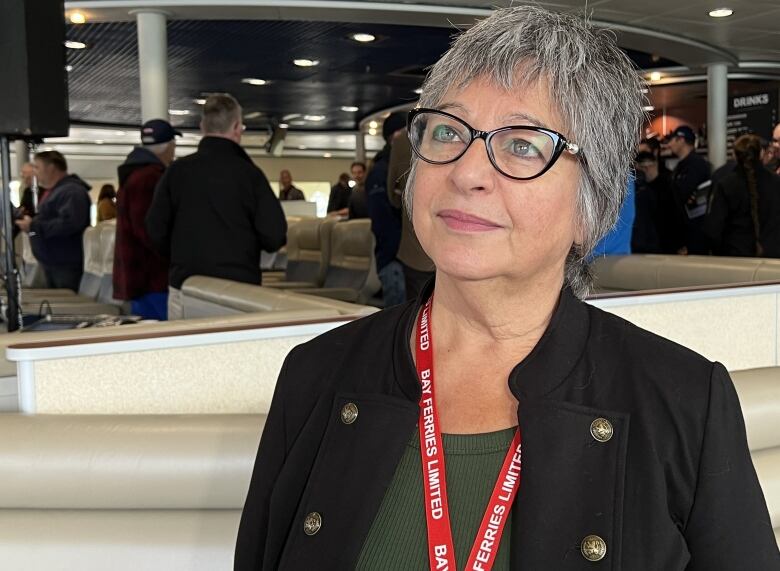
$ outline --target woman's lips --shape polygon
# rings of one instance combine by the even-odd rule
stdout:
[[[443,210],[438,213],[438,215],[448,227],[454,230],[466,232],[482,232],[496,230],[501,228],[501,226],[488,220],[456,210]]]

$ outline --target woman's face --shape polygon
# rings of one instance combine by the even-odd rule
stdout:
[[[580,241],[576,211],[579,168],[573,156],[565,152],[545,174],[533,180],[513,180],[499,173],[489,161],[484,141],[478,138],[456,162],[444,165],[433,165],[418,159],[414,184],[413,221],[415,231],[424,249],[435,263],[438,271],[464,280],[480,280],[504,277],[515,281],[562,280],[565,259],[573,243]],[[514,92],[508,92],[480,78],[461,90],[450,90],[437,108],[459,117],[476,129],[487,131],[510,125],[531,125],[549,128],[570,137],[547,93],[545,82]]]

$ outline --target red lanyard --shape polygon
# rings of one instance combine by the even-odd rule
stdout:
[[[418,375],[422,386],[420,405],[419,431],[427,526],[430,570],[456,571],[456,566],[448,506],[445,471],[445,459],[435,400],[432,337],[430,323],[432,296],[424,306],[419,319],[416,350]],[[521,435],[518,427],[496,482],[465,568],[468,571],[487,571],[492,568],[507,519],[520,484],[521,466]]]

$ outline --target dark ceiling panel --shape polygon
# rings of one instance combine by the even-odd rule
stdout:
[[[434,63],[449,46],[454,29],[405,26],[301,21],[267,21],[173,20],[168,23],[170,108],[190,111],[190,115],[172,117],[172,122],[181,128],[197,128],[199,107],[193,100],[206,92],[225,91],[236,96],[248,114],[256,114],[246,122],[251,129],[262,129],[291,115],[325,115],[325,121],[300,123],[302,117],[287,119],[293,130],[355,130],[359,119],[373,111],[416,100],[414,89],[420,86],[425,69]],[[97,23],[68,27],[68,38],[86,43],[86,50],[69,50],[71,119],[79,122],[136,125],[140,122],[140,102],[137,53],[136,25],[131,23]],[[645,54],[630,51],[629,55],[642,67],[675,65],[664,60],[654,62]],[[366,31],[378,37],[374,43],[361,44],[349,39],[350,34]],[[291,63],[296,58],[318,59],[321,65],[313,68],[298,68]],[[240,83],[245,77],[261,78],[271,82],[263,87]],[[359,113],[342,112],[340,106],[359,106]]]

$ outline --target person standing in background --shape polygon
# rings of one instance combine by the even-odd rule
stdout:
[[[166,169],[174,160],[176,144],[175,138],[182,135],[165,120],[158,119],[146,122],[141,129],[141,146],[134,148],[118,170],[120,190],[117,200],[117,222],[113,276],[114,298],[130,301],[132,314],[148,319],[167,320],[169,261],[155,251],[144,222],[150,208],[156,187]]]
[[[390,115],[383,123],[382,129],[385,146],[374,158],[373,165],[366,179],[365,192],[368,214],[371,220],[371,229],[375,239],[375,254],[377,274],[382,284],[384,307],[389,307],[403,303],[406,299],[403,265],[396,259],[401,237],[401,212],[393,207],[389,201],[387,188],[391,148],[394,135],[406,127],[406,112],[397,112]]]
[[[696,135],[690,126],[684,125],[674,130],[670,136],[668,144],[671,151],[678,157],[679,161],[672,174],[672,187],[677,206],[678,217],[681,222],[683,233],[680,237],[678,247],[678,254],[705,255],[709,253],[709,246],[703,230],[704,215],[707,205],[699,214],[699,186],[710,179],[711,170],[708,162],[701,156],[695,152]]]
[[[403,205],[403,193],[406,186],[412,155],[411,145],[406,130],[399,130],[394,136],[391,146],[387,185],[389,201],[394,208],[401,209],[401,235],[397,258],[403,268],[406,297],[407,301],[417,298],[425,284],[433,277],[435,270],[433,263],[422,248],[412,226],[410,218]]]
[[[347,216],[351,190],[349,185],[350,177],[347,173],[342,173],[337,182],[331,189],[327,209],[328,214],[343,216]]]
[[[705,225],[706,232],[713,246],[713,253],[720,256],[761,257],[780,258],[780,177],[764,167],[761,162],[761,139],[755,135],[743,135],[734,142],[736,165],[734,171],[721,179],[715,187]]]
[[[293,185],[293,180],[290,171],[285,169],[280,172],[279,183],[280,189],[279,196],[279,200],[283,201],[294,200],[306,200],[303,191]]]
[[[38,213],[35,218],[26,215],[14,222],[23,232],[28,232],[33,253],[43,268],[48,288],[63,288],[78,291],[83,271],[84,255],[82,237],[84,231],[90,224],[91,200],[89,196],[90,186],[76,175],[68,173],[67,163],[62,154],[56,151],[45,151],[36,154],[34,160],[35,176],[42,186],[50,190],[38,204]]]
[[[366,167],[365,163],[357,161],[352,163],[350,170],[354,184],[350,197],[348,208],[348,219],[352,219],[369,218],[365,185],[366,171]]]
[[[168,319],[182,318],[181,286],[189,276],[202,275],[258,285],[262,282],[260,266],[261,251],[275,252],[286,243],[287,223],[279,201],[275,196],[266,177],[240,145],[243,131],[242,108],[230,94],[211,94],[205,102],[201,123],[202,138],[196,153],[179,159],[168,168],[157,186],[146,221],[146,228],[152,243],[159,253],[170,260]]]
[[[115,219],[117,214],[116,207],[116,200],[117,194],[113,184],[103,184],[99,193],[97,204],[97,222]]]
[[[662,243],[662,237],[665,221],[663,207],[665,196],[668,204],[669,193],[668,177],[661,173],[656,157],[648,152],[638,152],[635,165],[637,175],[636,180],[636,196],[635,200],[636,210],[631,239],[631,252],[636,253],[659,253],[663,252]],[[674,213],[669,211],[669,216]]]
[[[34,217],[35,216],[37,199],[34,189],[34,164],[27,162],[22,165],[20,172],[20,185],[19,189],[21,214]]]
[[[771,142],[771,148],[773,152],[774,158],[774,162],[771,168],[776,174],[780,175],[780,123],[778,123],[773,130]]]

